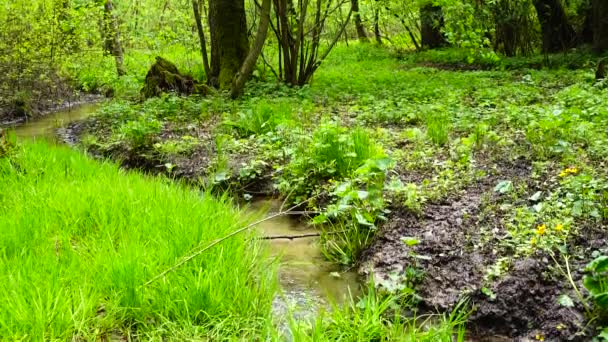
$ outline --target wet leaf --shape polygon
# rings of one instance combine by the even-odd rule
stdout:
[[[574,307],[574,302],[571,298],[571,297],[566,294],[562,294],[558,299],[558,304],[565,307]]]
[[[494,191],[500,193],[500,194],[504,194],[512,191],[513,189],[513,183],[510,181],[505,180],[498,183],[495,188]]]
[[[536,202],[540,199],[542,195],[542,191],[537,191],[536,193],[529,198],[529,200]]]

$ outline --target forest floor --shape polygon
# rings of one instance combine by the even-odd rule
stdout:
[[[328,258],[347,267],[354,265],[379,288],[408,297],[406,309],[420,312],[449,312],[463,302],[472,309],[467,326],[470,335],[483,339],[503,337],[508,339],[587,340],[596,333],[593,313],[585,311],[586,300],[578,296],[585,265],[597,256],[608,253],[606,230],[608,226],[608,113],[606,84],[594,82],[592,60],[541,68],[536,61],[511,60],[502,66],[462,67],[462,62],[451,62],[449,52],[397,55],[383,49],[359,45],[337,48],[309,86],[296,89],[258,79],[250,84],[243,99],[232,102],[220,97],[179,97],[168,95],[138,103],[120,98],[108,102],[93,118],[70,126],[69,135],[92,154],[119,160],[123,166],[187,181],[217,193],[229,192],[240,201],[257,196],[273,196],[294,204],[313,198],[303,207],[324,233],[321,247]]]

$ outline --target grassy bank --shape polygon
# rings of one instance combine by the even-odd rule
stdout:
[[[174,264],[191,250],[229,233],[239,227],[239,214],[223,200],[183,188],[167,181],[120,171],[116,165],[108,163],[99,164],[76,152],[61,148],[50,149],[45,144],[24,144],[12,158],[0,160],[0,336],[11,339],[66,340],[77,338],[88,340],[113,334],[147,339],[152,337],[171,336],[175,338],[193,336],[219,337],[259,335],[269,319],[271,302],[275,292],[274,271],[261,259],[261,249],[245,235],[228,240],[151,285],[142,287],[145,282]]]

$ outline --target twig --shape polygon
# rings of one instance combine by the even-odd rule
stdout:
[[[220,243],[232,237],[250,229],[254,227],[259,224],[272,219],[280,216],[317,197],[318,195],[306,200],[290,208],[284,212],[282,211],[270,216],[252,223],[233,232],[221,238],[216,239],[206,246],[199,250],[185,257],[174,265],[151,279],[142,286],[145,287],[168,274],[169,273],[174,271],[191,260]]]
[[[567,256],[563,255],[562,256],[564,259],[566,265],[567,271],[564,271],[563,267],[559,263],[556,259],[553,252],[549,251],[549,254],[553,260],[556,264],[561,273],[567,278],[576,294],[584,307],[588,315],[591,311],[585,298],[574,281],[571,273],[568,258]]]
[[[322,233],[307,233],[309,234],[291,235],[284,235],[266,236],[258,238],[260,240],[267,240],[286,239],[292,240],[296,239],[314,237],[320,237]],[[344,230],[343,231],[329,232],[324,233],[330,235],[331,235],[343,233],[348,232]]]
[[[280,207],[279,212],[282,212],[285,205],[289,198],[292,194],[294,192],[295,188],[293,188],[287,195],[282,203],[282,205]]]

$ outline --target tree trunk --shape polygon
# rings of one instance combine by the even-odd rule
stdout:
[[[353,13],[355,28],[356,26],[357,35],[360,41],[360,42],[365,43],[369,42],[369,40],[359,12],[359,0],[351,0],[351,4]]]
[[[560,0],[535,0],[534,4],[540,23],[542,31],[543,52],[548,53],[564,51],[576,45],[576,34],[572,26],[568,21],[564,8]]]
[[[442,8],[443,7],[430,4],[424,6],[420,9],[421,29],[421,44],[423,48],[429,48],[431,49],[441,47],[446,45],[446,41],[443,35],[442,30],[445,24]]]
[[[608,2],[605,0],[593,0],[593,43],[594,49],[598,52],[603,52],[608,50]]]
[[[584,21],[578,37],[579,43],[584,44],[593,44],[594,38],[593,28],[594,18],[593,3],[592,5],[591,0],[587,1],[580,9],[579,15],[584,17]]]
[[[249,46],[247,32],[245,5],[243,0],[210,0],[209,5],[209,22],[211,34],[211,73],[210,84],[225,90],[230,89],[234,76],[236,75],[248,54],[249,50]]]
[[[241,95],[245,83],[250,77],[258,58],[261,53],[265,43],[268,29],[270,22],[270,16],[271,0],[263,0],[261,8],[261,16],[255,41],[240,70],[234,78],[231,90],[231,97],[234,99]]]
[[[202,24],[201,16],[200,11],[200,2],[203,0],[192,0],[192,4],[199,38],[201,48],[201,52],[204,69],[206,78],[208,83],[211,75],[207,52],[206,41]]]
[[[104,7],[104,28],[105,46],[105,50],[113,55],[115,59],[117,73],[119,77],[125,75],[126,71],[124,65],[124,59],[122,45],[121,45],[118,21],[113,11],[114,10],[112,0],[106,0]]]
[[[374,34],[378,45],[382,45],[382,40],[379,25],[379,9],[375,9],[374,20]]]

